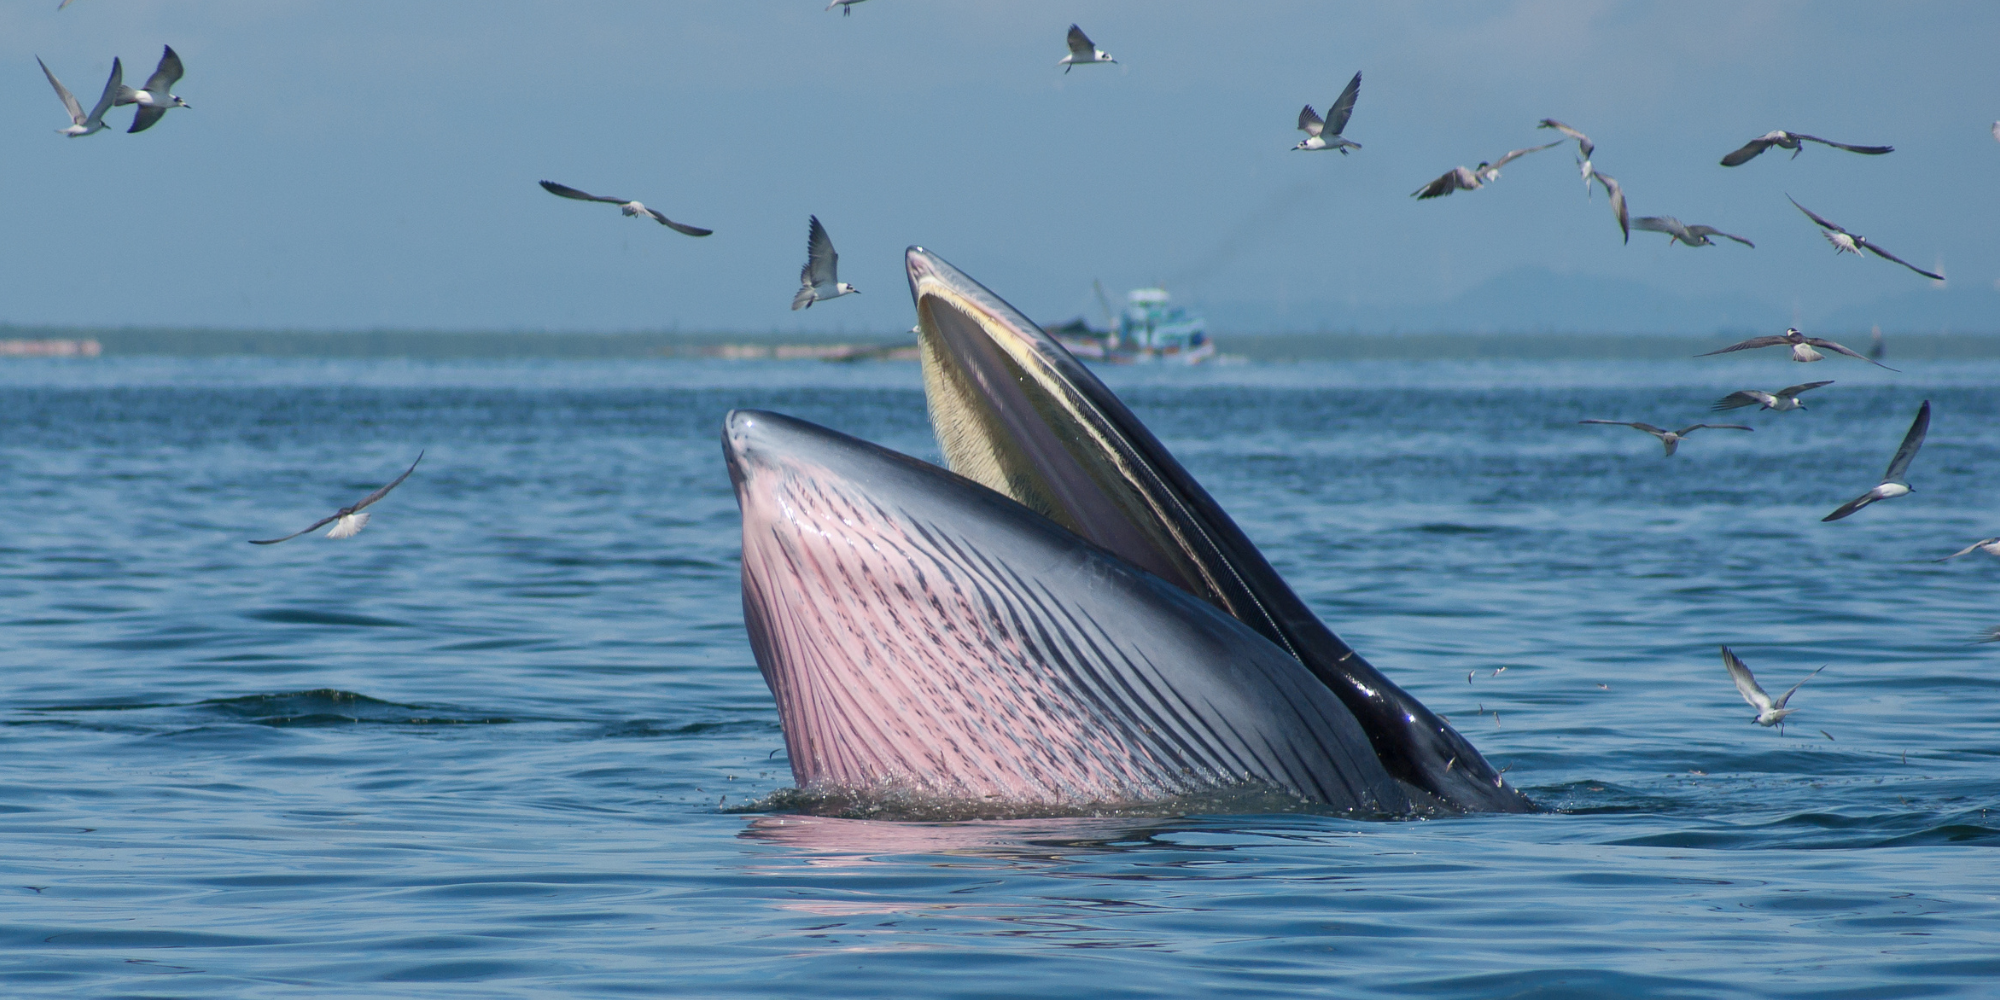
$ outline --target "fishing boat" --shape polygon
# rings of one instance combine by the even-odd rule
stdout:
[[[1080,359],[1113,363],[1143,363],[1159,361],[1195,364],[1215,357],[1215,344],[1207,335],[1204,319],[1184,306],[1172,304],[1168,291],[1157,286],[1130,290],[1124,310],[1113,317],[1100,287],[1096,289],[1107,314],[1108,330],[1094,330],[1081,318],[1045,329]]]

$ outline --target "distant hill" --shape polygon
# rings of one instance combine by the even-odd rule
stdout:
[[[1701,335],[1779,329],[1795,321],[1789,306],[1744,295],[1686,295],[1633,279],[1558,273],[1540,268],[1521,268],[1496,276],[1444,302],[1398,306],[1294,303],[1282,308],[1270,302],[1219,301],[1200,304],[1217,335],[1304,332],[1407,333],[1636,333]],[[1937,289],[1925,287],[1862,304],[1798,317],[1806,326],[1826,330],[1865,329],[1877,325],[1890,332],[2000,333],[2000,291],[1987,287]]]

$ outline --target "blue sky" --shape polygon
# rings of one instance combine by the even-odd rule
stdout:
[[[1042,319],[1092,312],[1091,279],[1115,290],[1159,280],[1195,301],[1285,302],[1296,308],[1435,303],[1520,266],[1639,280],[1686,294],[1741,294],[1818,311],[1930,285],[1883,260],[1837,259],[1785,194],[1927,268],[1941,261],[1955,290],[1999,282],[2000,146],[1987,131],[2000,112],[2000,4],[1615,3],[1344,4],[869,0],[844,19],[813,0],[611,3],[168,0],[37,0],[0,11],[0,130],[11,136],[0,213],[0,322],[253,327],[890,332],[911,322],[899,250],[921,242]],[[1651,233],[1622,246],[1601,197],[1586,203],[1566,148],[1516,161],[1494,187],[1421,204],[1407,194],[1442,171],[1541,140],[1544,115],[1574,123],[1598,141],[1597,165],[1623,181],[1636,214],[1669,214],[1748,236],[1758,247],[1673,248]],[[33,61],[38,53],[88,105],[117,54],[134,84],[148,73],[168,42],[189,68],[177,91],[193,105],[140,136],[118,132],[71,140],[53,134],[67,120]],[[810,213],[827,224],[860,295],[789,313]],[[1301,103],[1323,108],[1356,69],[1366,76],[1348,135],[1366,148],[1350,156],[1289,152]],[[540,192],[540,178],[639,199],[718,234],[701,241]],[[1888,157],[1862,157],[1817,147],[1721,169],[1721,154],[1773,127],[1898,148]],[[1061,73],[1062,34],[1076,20],[1122,64]]]

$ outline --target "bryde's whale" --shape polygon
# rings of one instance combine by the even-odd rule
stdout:
[[[1391,814],[1431,808],[1522,812],[1533,808],[1455,730],[1381,675],[1314,617],[1231,520],[1108,389],[1052,339],[984,287],[920,247],[906,253],[931,421],[954,473],[775,413],[732,412],[723,445],[743,516],[743,599],[752,649],[777,702],[794,777],[803,788],[840,793],[900,793],[1055,809],[1147,801],[1227,786],[1258,786],[1338,808]]]
[[[776,699],[794,778],[806,789],[921,795],[1021,809],[1128,804],[1247,784],[1346,810],[1397,814],[1413,808],[1401,786],[1384,770],[1350,711],[1299,662],[1237,620],[1004,496],[946,470],[803,421],[772,413],[738,410],[725,419],[724,448],[743,518],[742,601],[753,652]]]

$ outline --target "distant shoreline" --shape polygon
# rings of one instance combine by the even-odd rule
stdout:
[[[530,332],[375,331],[342,332],[173,328],[73,329],[0,325],[0,364],[13,357],[116,357],[120,356],[465,359],[586,359],[705,358],[732,360],[911,360],[916,355],[910,333],[816,337],[781,334],[644,332],[603,334]],[[1703,336],[1676,334],[1501,333],[1351,333],[1219,334],[1216,339],[1223,355],[1252,361],[1365,360],[1681,360],[1742,338],[1741,330]],[[1884,333],[1889,360],[2000,359],[2000,334]],[[1866,350],[1866,340],[1848,345]]]

